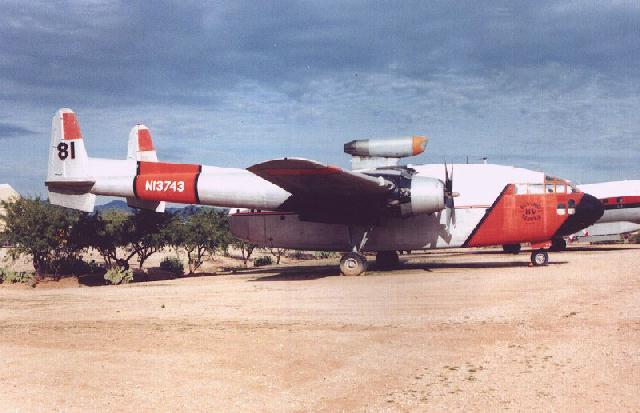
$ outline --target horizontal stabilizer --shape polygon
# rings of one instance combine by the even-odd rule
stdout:
[[[54,191],[62,193],[77,194],[82,194],[89,193],[95,182],[94,180],[82,180],[64,179],[59,180],[51,181],[46,181],[45,184],[49,191]]]
[[[93,212],[96,199],[96,195],[90,193],[80,194],[73,194],[57,192],[49,188],[49,203],[86,212]]]

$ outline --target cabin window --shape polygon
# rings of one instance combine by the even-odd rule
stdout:
[[[555,185],[553,184],[546,184],[545,187],[546,188],[545,192],[550,193],[554,193],[555,191]]]
[[[527,184],[515,184],[515,193],[520,195],[522,194],[526,194],[528,193],[527,188]]]
[[[542,184],[529,184],[528,187],[528,193],[531,194],[544,194],[545,192],[544,185]]]
[[[567,201],[568,210],[568,214],[571,215],[575,214],[576,201],[572,199],[571,199]]]
[[[560,215],[565,215],[566,213],[566,205],[563,203],[558,203],[557,206],[557,214]]]

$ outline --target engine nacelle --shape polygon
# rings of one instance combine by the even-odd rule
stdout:
[[[422,214],[428,214],[441,211],[445,208],[445,189],[442,181],[434,178],[419,176],[413,176],[410,182],[410,199],[406,202],[400,204],[400,214],[404,217]]]
[[[406,136],[387,139],[376,139],[354,140],[344,144],[344,152],[353,156],[366,157],[399,158],[421,154],[425,150],[428,138],[420,136]]]

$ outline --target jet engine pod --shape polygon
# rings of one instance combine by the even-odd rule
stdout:
[[[404,217],[421,214],[428,214],[441,211],[445,208],[445,189],[442,181],[434,178],[419,176],[413,176],[410,182],[410,201],[400,204],[400,214]]]
[[[407,136],[385,139],[376,139],[354,140],[344,144],[344,152],[353,156],[366,157],[378,157],[399,158],[421,154],[425,150],[428,140],[425,136]]]

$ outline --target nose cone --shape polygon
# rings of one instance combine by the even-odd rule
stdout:
[[[604,208],[600,200],[593,196],[585,193],[582,197],[575,209],[575,214],[569,215],[566,221],[561,226],[556,233],[556,237],[567,236],[575,233],[594,224],[601,218],[604,213]]]

